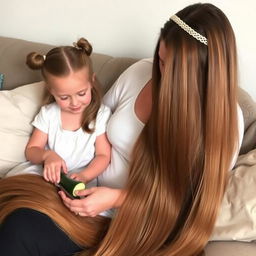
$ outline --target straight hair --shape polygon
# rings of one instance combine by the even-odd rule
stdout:
[[[93,255],[100,256],[146,256],[190,256],[201,255],[213,229],[214,225],[227,183],[227,176],[234,154],[238,150],[237,89],[237,69],[235,36],[228,20],[221,10],[210,4],[194,4],[177,13],[180,18],[199,33],[208,39],[208,46],[204,45],[190,35],[171,20],[167,21],[161,32],[154,56],[153,73],[153,110],[150,118],[139,137],[134,149],[130,169],[130,173],[126,188],[127,194],[125,201],[112,222],[106,236],[100,246],[99,250]],[[159,66],[159,58],[158,54],[160,41],[164,42],[167,52],[164,71],[161,77]]]

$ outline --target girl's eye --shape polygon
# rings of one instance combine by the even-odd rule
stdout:
[[[81,96],[85,96],[86,94],[86,92],[79,92],[78,95]]]
[[[66,96],[61,96],[60,99],[64,101],[68,99],[68,97]]]

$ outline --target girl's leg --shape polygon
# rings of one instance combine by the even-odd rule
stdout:
[[[69,238],[48,216],[37,211],[30,209],[23,208],[17,210],[10,214],[0,226],[0,251],[1,256],[70,256],[77,252],[83,250]]]

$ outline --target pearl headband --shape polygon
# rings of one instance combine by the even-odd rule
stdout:
[[[170,17],[170,20],[172,20],[178,25],[185,31],[197,40],[206,45],[207,45],[207,38],[203,36],[197,32],[188,25],[183,21],[176,15],[174,15]]]

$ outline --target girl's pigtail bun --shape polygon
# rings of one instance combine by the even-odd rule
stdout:
[[[27,55],[26,63],[28,67],[34,70],[37,70],[42,68],[45,60],[45,55],[41,55],[41,54],[34,52],[32,52]]]
[[[77,41],[76,45],[78,48],[82,50],[89,56],[91,55],[93,49],[91,44],[84,38],[81,38]]]

